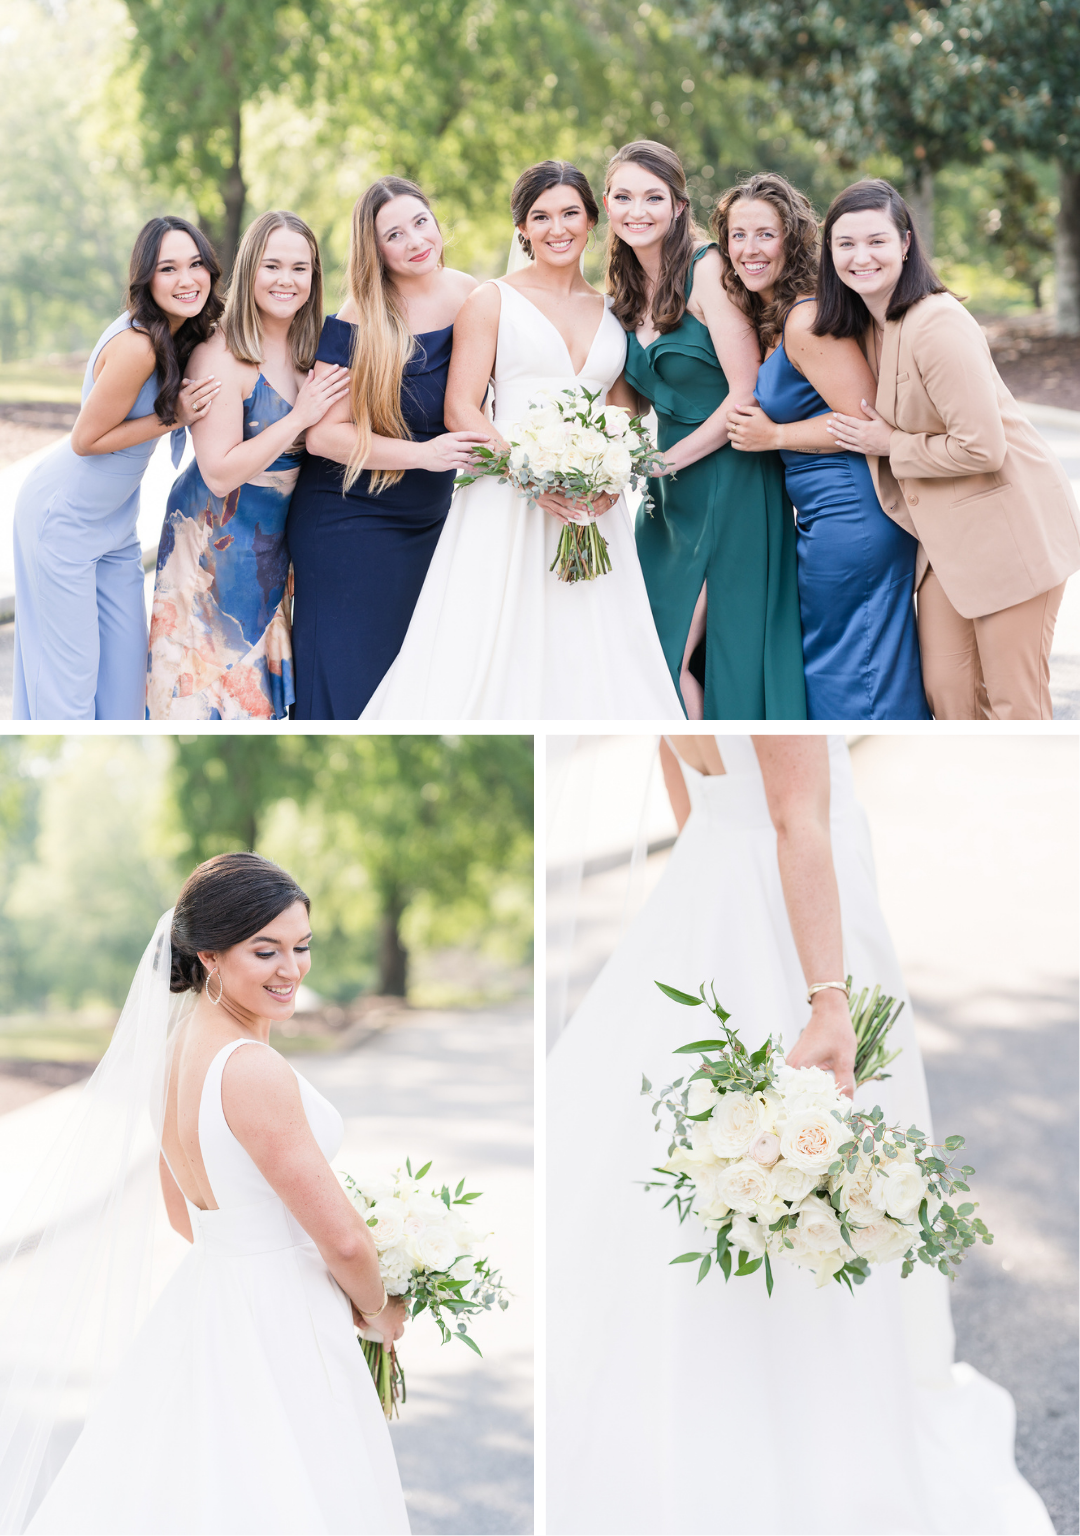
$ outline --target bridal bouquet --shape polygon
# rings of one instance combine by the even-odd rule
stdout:
[[[713,993],[712,1011],[720,1023],[721,1037],[690,1042],[675,1053],[700,1055],[701,1067],[660,1090],[652,1109],[658,1128],[670,1116],[672,1137],[667,1162],[653,1171],[675,1184],[666,1205],[675,1204],[681,1223],[692,1212],[716,1238],[713,1248],[679,1255],[672,1263],[699,1262],[699,1283],[715,1261],[725,1277],[750,1275],[763,1266],[767,1290],[772,1296],[774,1259],[812,1270],[820,1287],[832,1279],[851,1287],[867,1279],[872,1266],[902,1260],[902,1277],[912,1274],[916,1258],[952,1277],[968,1246],[993,1240],[971,1201],[955,1202],[956,1193],[968,1194],[972,1167],[955,1168],[943,1155],[963,1147],[963,1136],[950,1136],[939,1149],[917,1127],[886,1126],[881,1109],[857,1111],[824,1070],[787,1067],[770,1037],[760,1049],[749,1054]],[[858,1045],[855,1067],[855,1086],[890,1075],[882,1070],[900,1052],[886,1053],[885,1040],[901,1009],[876,987],[868,1000],[866,989],[850,1004]],[[692,1007],[706,1002],[703,985],[697,997],[657,983],[671,1000]],[[652,1085],[643,1077],[642,1094],[653,1095]]]
[[[635,488],[655,471],[658,454],[639,418],[620,407],[598,405],[600,394],[580,387],[537,395],[524,418],[509,431],[510,448],[498,452],[484,448],[475,450],[476,472],[456,479],[455,486],[467,486],[480,477],[495,476],[527,496],[530,508],[539,496],[555,490],[574,502],[588,503],[603,493],[618,494],[629,485]],[[586,505],[581,508],[581,520],[564,525],[552,567],[560,581],[591,580],[612,570],[607,545]]]
[[[480,1355],[480,1349],[468,1333],[464,1318],[489,1310],[495,1303],[504,1311],[509,1303],[500,1279],[486,1258],[476,1256],[476,1246],[491,1234],[470,1223],[469,1214],[480,1192],[464,1193],[464,1179],[452,1193],[448,1186],[423,1185],[432,1165],[429,1161],[414,1175],[408,1158],[405,1167],[388,1176],[371,1175],[361,1183],[346,1173],[338,1173],[347,1194],[363,1215],[378,1250],[381,1276],[388,1296],[403,1296],[409,1301],[411,1318],[429,1310],[441,1332],[443,1344],[456,1337]],[[406,1400],[405,1378],[394,1346],[385,1347],[378,1335],[361,1333],[360,1342],[387,1418],[397,1411],[397,1402]]]

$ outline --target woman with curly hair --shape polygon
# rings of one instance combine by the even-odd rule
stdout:
[[[757,331],[763,358],[754,395],[758,404],[733,409],[729,431],[734,448],[758,454],[776,449],[783,460],[787,490],[796,509],[798,577],[808,715],[811,719],[930,719],[923,689],[914,608],[915,539],[884,514],[864,454],[839,451],[826,425],[832,411],[861,415],[861,401],[874,399],[875,382],[865,356],[854,338],[815,335],[819,224],[807,199],[779,175],[761,172],[724,192],[711,223],[726,258],[724,286]]]
[[[727,450],[734,410],[750,406],[761,354],[746,310],[724,289],[720,253],[692,218],[683,166],[673,151],[654,141],[637,141],[621,148],[608,165],[604,199],[608,215],[607,284],[614,314],[629,334],[625,378],[637,409],[655,408],[666,473],[649,483],[655,510],[637,515],[637,544],[652,610],[669,667],[691,719],[806,718],[796,591],[794,531],[778,456],[769,452],[738,456]]]
[[[195,348],[207,339],[223,308],[216,288],[221,270],[205,235],[181,217],[152,218],[139,233],[132,254],[124,312],[103,333],[90,356],[83,383],[82,406],[70,437],[36,466],[18,493],[14,522],[16,613],[13,717],[18,720],[142,719],[145,701],[147,634],[141,549],[136,532],[140,484],[159,437],[204,420],[221,385],[213,376],[184,379],[184,370]]]

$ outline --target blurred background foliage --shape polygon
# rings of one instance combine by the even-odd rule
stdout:
[[[507,997],[529,986],[532,937],[532,740],[522,736],[88,737],[0,737],[0,1015],[48,1014],[55,1039],[51,1052],[38,1041],[33,1053],[65,1059],[63,1014],[79,1011],[83,1027],[107,1030],[158,918],[194,865],[217,852],[252,847],[286,867],[311,897],[314,935],[310,987],[324,1001],[344,1006],[364,993],[406,997],[424,1006],[469,1005]],[[20,1054],[10,1033],[0,1040],[0,1055]]]
[[[663,139],[685,158],[698,216],[704,218],[720,190],[741,172],[773,167],[806,189],[820,208],[857,173],[886,174],[930,202],[938,264],[983,313],[1025,312],[1053,297],[1053,222],[1076,162],[1075,99],[1076,9],[1071,0],[945,0],[936,8],[899,0],[853,4],[675,0],[629,7],[615,0],[138,0],[6,0],[0,32],[0,120],[6,152],[0,167],[0,363],[78,353],[119,310],[130,243],[143,219],[166,208],[200,219],[227,259],[242,227],[267,206],[290,207],[310,221],[324,247],[329,307],[336,304],[352,202],[371,177],[394,170],[418,179],[436,198],[454,263],[482,277],[502,271],[510,239],[508,192],[520,168],[547,155],[573,158],[600,186],[605,160],[619,144],[639,135]]]

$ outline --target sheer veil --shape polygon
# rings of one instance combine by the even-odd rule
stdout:
[[[157,1175],[170,1042],[194,1003],[194,993],[170,993],[172,910],[163,915],[141,960],[107,1052],[81,1092],[59,1134],[12,1211],[10,1187],[0,1189],[7,1203],[0,1227],[0,1532],[21,1532],[75,1440],[87,1400],[92,1401],[112,1373],[150,1306],[155,1231],[165,1216]]]

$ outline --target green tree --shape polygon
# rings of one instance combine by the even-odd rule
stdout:
[[[176,813],[190,850],[192,867],[221,852],[256,849],[262,817],[274,804],[297,790],[298,767],[286,738],[275,736],[205,736],[178,737],[170,775]]]
[[[351,847],[366,871],[379,906],[378,991],[384,995],[407,995],[408,955],[402,935],[402,921],[411,904],[422,896],[447,904],[484,889],[485,874],[494,867],[532,870],[532,738],[511,736],[445,737],[413,735],[298,738],[312,767],[311,792],[322,804],[336,845]]]
[[[144,156],[149,170],[193,200],[201,227],[215,243],[227,274],[231,267],[242,230],[246,193],[243,164],[243,113],[245,105],[300,78],[309,65],[310,20],[317,12],[318,0],[125,0],[137,34],[132,45],[139,65],[139,84],[145,130]]]

